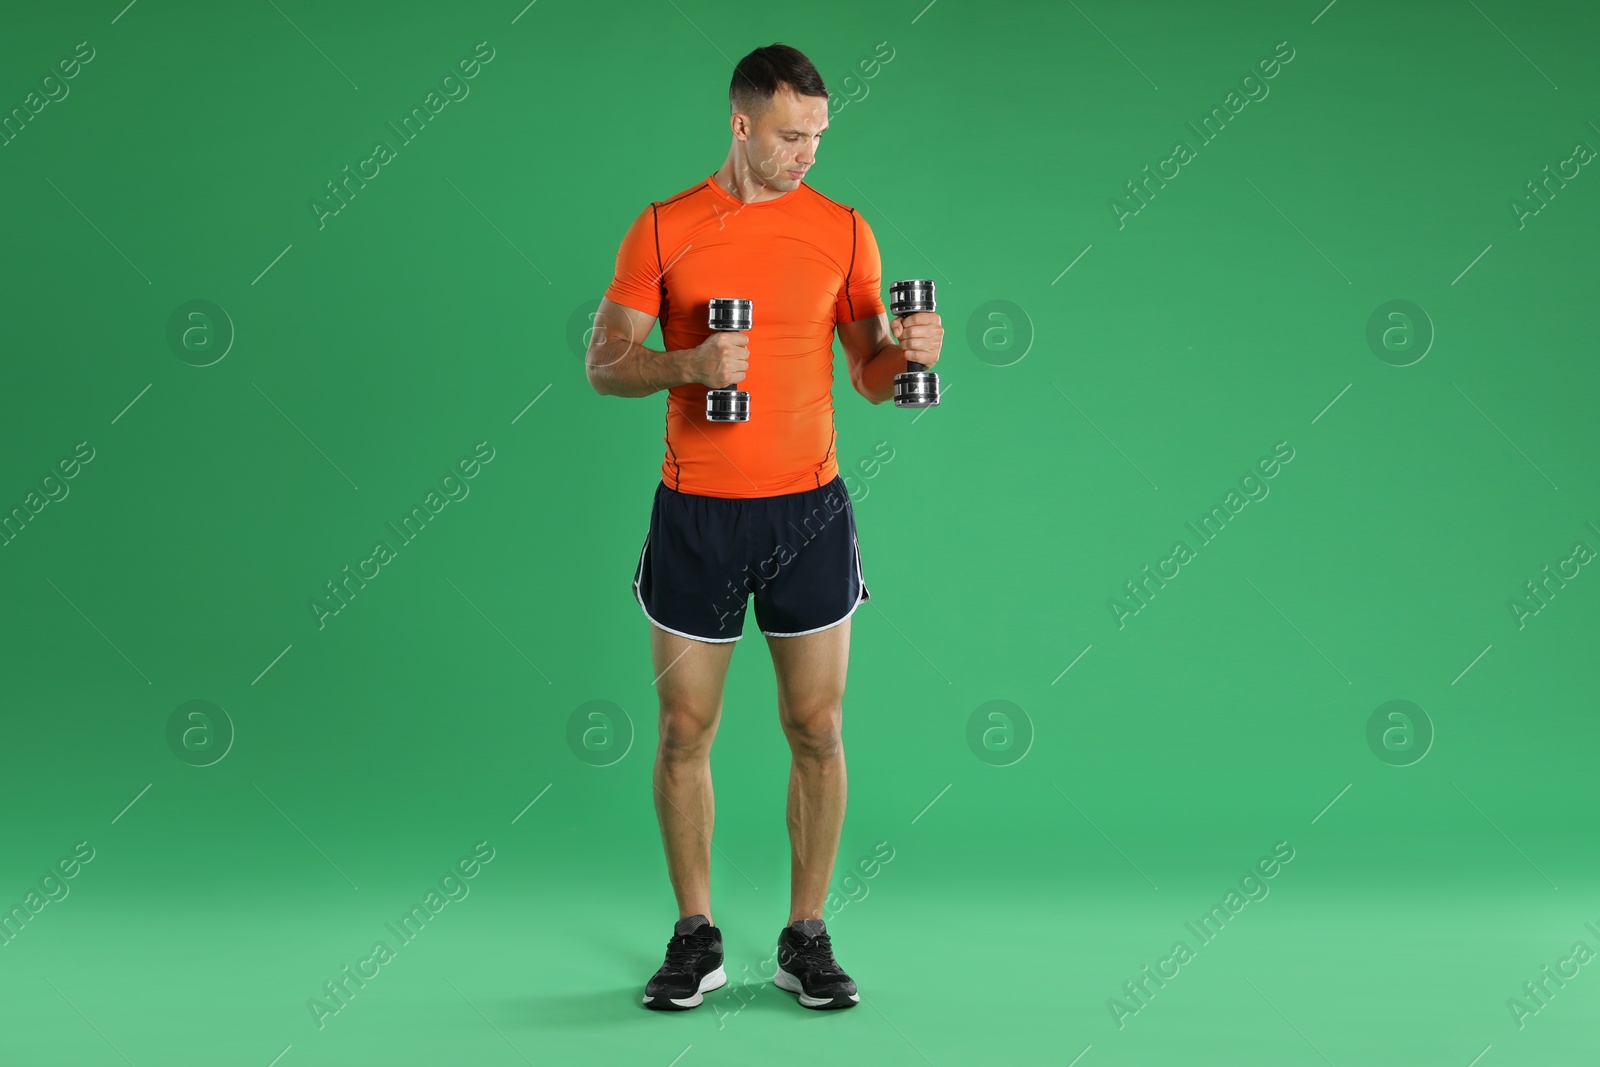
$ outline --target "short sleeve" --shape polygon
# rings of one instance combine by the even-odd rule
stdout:
[[[613,302],[638,310],[653,317],[659,315],[661,294],[660,289],[661,275],[657,255],[655,210],[653,206],[645,209],[636,219],[624,235],[617,254],[614,276],[604,295]]]
[[[875,317],[885,311],[881,296],[882,274],[880,254],[874,235],[865,220],[858,213],[851,211],[851,248],[845,250],[849,266],[836,300],[835,322],[852,322]]]

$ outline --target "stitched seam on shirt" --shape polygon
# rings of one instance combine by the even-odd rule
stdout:
[[[668,455],[674,467],[674,490],[678,489],[681,485],[681,465],[677,459],[670,443],[670,397],[664,417],[664,440],[667,446]]]
[[[828,448],[821,465],[814,472],[814,477],[817,483],[817,487],[821,488],[820,474],[820,470],[825,468],[829,460],[834,454],[834,448],[837,432],[836,425],[833,429]]]
[[[847,303],[847,307],[851,316],[851,321],[855,321],[855,315],[850,292],[850,283],[856,249],[855,212],[851,209],[852,250],[850,262],[847,271],[845,282],[845,292]]]
[[[669,204],[698,192],[705,186],[703,182],[689,190],[688,190],[669,200],[661,202],[662,206]]]
[[[658,283],[665,295],[664,270],[660,251],[659,218],[656,203],[651,203],[654,229],[654,238],[658,262]]]
[[[810,185],[805,185],[804,187],[816,195],[845,211],[853,211],[853,209],[821,193]]]

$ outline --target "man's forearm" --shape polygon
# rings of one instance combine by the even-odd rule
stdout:
[[[862,366],[856,386],[857,391],[874,404],[879,404],[892,398],[894,393],[893,382],[894,377],[907,369],[907,358],[903,347],[889,342]]]
[[[651,349],[619,337],[596,347],[593,352],[593,361],[588,368],[588,380],[600,394],[632,398],[648,396],[662,389],[685,383],[690,380],[686,375],[683,357],[694,350],[664,351]]]

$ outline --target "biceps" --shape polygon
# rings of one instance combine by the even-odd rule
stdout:
[[[602,297],[597,310],[594,314],[587,347],[592,348],[618,337],[626,338],[633,344],[640,344],[649,336],[657,321],[655,316]]]

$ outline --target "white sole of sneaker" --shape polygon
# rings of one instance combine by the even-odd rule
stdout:
[[[712,991],[725,985],[727,980],[724,967],[720,966],[711,972],[702,979],[696,992],[688,998],[666,998],[673,1004],[681,1008],[692,1008],[702,1003],[704,992]],[[651,1003],[652,998],[645,996],[642,1001],[647,1005]]]
[[[797,994],[801,1005],[812,1008],[830,1006],[834,1003],[833,998],[820,998],[812,997],[805,993],[801,984],[798,979],[783,969],[779,967],[774,977],[774,982],[780,989]],[[850,1003],[859,1003],[859,994],[853,994],[849,996]]]

